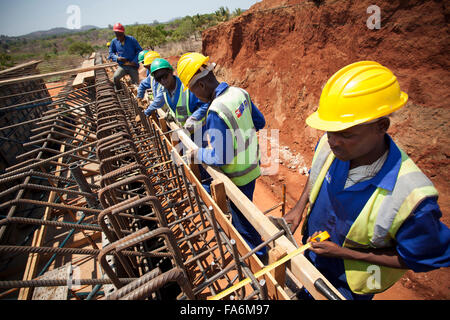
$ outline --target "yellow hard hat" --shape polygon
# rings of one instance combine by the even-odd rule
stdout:
[[[408,97],[406,93],[401,91],[397,79],[389,69],[376,62],[370,61],[361,61],[346,66],[338,71],[329,79],[324,88],[321,95],[318,110],[312,114],[306,119],[306,123],[310,126],[317,129],[330,132],[341,131],[356,125],[364,123],[381,117],[389,114],[403,107],[407,101]]]
[[[177,74],[184,86],[184,91],[189,87],[189,83],[198,70],[205,64],[209,61],[209,56],[205,56],[202,54],[195,52],[189,52],[191,53],[186,53],[181,56],[177,64]]]
[[[160,54],[158,52],[154,51],[150,51],[146,53],[144,57],[144,66],[148,66],[152,64],[153,60],[157,58],[160,58]]]
[[[110,46],[110,42],[107,42],[106,46],[109,47]]]

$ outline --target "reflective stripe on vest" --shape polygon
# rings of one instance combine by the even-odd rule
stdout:
[[[188,117],[192,114],[189,109],[189,90],[187,90],[183,92],[183,86],[181,86],[179,93],[179,95],[176,107],[176,112],[174,112],[169,106],[169,111],[174,118],[182,125],[183,127]],[[167,98],[168,93],[164,91],[164,98],[167,105],[170,106],[168,96]]]
[[[378,187],[368,200],[347,234],[343,246],[354,248],[381,248],[392,247],[396,233],[402,224],[424,199],[428,197],[437,197],[438,193],[431,182],[404,152],[400,149],[402,161],[395,187],[392,192]],[[359,294],[364,294],[382,292],[399,280],[406,270],[374,265],[361,261],[343,259],[348,284],[352,291]],[[310,208],[312,208],[324,180],[325,175],[335,158],[328,144],[327,137],[325,134],[319,143],[314,157],[310,174]],[[379,275],[377,280],[375,274]],[[309,215],[310,209],[306,214]]]
[[[258,140],[256,134],[256,132],[251,115],[251,101],[249,95],[245,90],[234,87],[228,87],[225,92],[213,101],[208,111],[212,110],[217,113],[222,120],[226,123],[233,137],[233,159],[231,163],[221,166],[221,170],[238,186],[247,184],[260,176],[260,170],[259,161],[260,157]]]

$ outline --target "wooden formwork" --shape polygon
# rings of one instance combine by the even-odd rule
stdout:
[[[276,234],[279,230],[259,208],[242,193],[239,189],[224,173],[217,169],[206,165],[203,165],[206,170],[216,183],[222,183],[225,190],[226,196],[233,202],[260,234],[263,239],[269,239]],[[327,298],[315,288],[314,284],[318,279],[322,279],[331,290],[341,299],[345,299],[339,291],[302,255],[297,255],[290,262],[290,270],[295,277],[302,283],[315,299],[326,300]],[[172,136],[176,136],[188,149],[196,150],[198,147],[182,129],[174,122],[169,122],[162,125],[173,131]],[[280,251],[293,252],[296,248],[286,236],[282,236],[275,240],[271,248],[276,248]],[[231,233],[238,233],[231,225],[228,220],[224,219],[223,215],[219,215],[218,220],[222,227]],[[244,240],[239,246],[240,253],[243,255],[250,250]],[[260,260],[251,262],[252,267],[255,272],[259,271],[262,266]],[[202,194],[206,199],[210,198],[207,192],[202,188],[203,190]],[[276,279],[270,278],[268,282],[272,283],[276,287]],[[158,111],[161,118],[165,116],[164,112]],[[191,174],[191,180],[196,181],[195,175]],[[274,293],[273,297],[281,298]]]
[[[214,180],[214,184],[220,184],[224,190],[227,197],[233,202],[260,234],[263,239],[269,239],[276,234],[279,230],[259,208],[243,194],[233,182],[224,174],[220,170],[203,164],[204,167]],[[321,273],[302,255],[298,255],[291,260],[289,265],[291,273],[302,283],[315,299],[327,300],[327,298],[317,290],[314,284],[318,279],[323,279],[330,289],[341,299],[345,299]],[[239,241],[238,247],[241,255],[245,255],[250,249],[246,243],[224,215],[222,210],[217,203],[224,203],[223,194],[214,201],[211,197],[201,185],[192,170],[186,169],[187,174],[192,183],[196,185],[204,201],[211,204],[219,214],[217,214],[217,219],[221,226],[232,238],[236,237]],[[188,149],[196,150],[198,147],[182,129],[174,122],[165,122],[165,112],[158,110],[159,118],[164,120],[158,122],[160,127],[167,127],[167,130],[172,130],[172,137],[176,137]],[[297,248],[290,242],[286,236],[281,236],[275,240],[273,245],[268,245],[277,251],[276,255],[282,257],[284,252],[292,252]],[[271,298],[276,299],[282,299],[286,297],[275,279],[271,274],[266,274],[266,282],[269,283]],[[250,260],[251,269],[255,272],[260,271],[263,266],[259,259],[254,258]],[[183,158],[179,157],[179,161],[184,162]],[[166,143],[171,143],[166,137]],[[150,121],[156,121],[155,117]]]

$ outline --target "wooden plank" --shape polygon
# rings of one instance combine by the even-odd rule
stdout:
[[[285,249],[281,247],[273,247],[275,248],[270,249],[268,253],[269,257],[269,265],[274,263],[282,258],[287,255],[287,253]],[[284,285],[286,280],[286,271],[285,273],[286,268],[285,265],[281,265],[271,271],[271,273],[279,284]]]
[[[3,70],[0,71],[0,76],[2,76],[4,75],[30,66],[41,63],[44,60],[32,60],[32,61],[17,65],[13,67]]]
[[[106,68],[115,66],[118,64],[114,62],[112,63],[107,63],[90,67],[84,68],[78,68],[61,71],[53,72],[52,73],[40,74],[9,79],[4,80],[0,80],[0,86],[3,85],[21,82],[26,81],[30,81],[38,79],[41,79],[49,77],[62,75],[75,74],[82,72]]]
[[[74,88],[78,88],[82,87],[85,82],[86,81],[94,79],[95,75],[95,71],[94,70],[90,70],[90,71],[81,72],[77,74],[77,75],[73,81],[72,85]],[[85,69],[91,67],[93,67],[95,62],[92,58],[87,60],[83,61],[81,68]]]
[[[214,200],[216,202],[223,212],[228,212],[227,204],[226,199],[226,194],[225,187],[222,181],[217,180],[213,180],[210,186],[211,190],[211,193]]]
[[[249,200],[231,180],[222,172],[209,166],[203,165],[212,178],[222,181],[225,187],[226,193],[228,197],[244,215],[260,234],[263,239],[269,239],[279,231],[277,227],[259,210],[253,202]],[[314,286],[315,281],[320,278],[330,287],[332,291],[342,299],[346,299],[342,295],[314,266],[313,264],[302,255],[298,255],[291,259],[291,272],[298,278],[315,299],[326,300],[327,298],[318,291]],[[178,130],[174,131],[186,147],[195,150],[199,148],[183,130]],[[292,252],[297,248],[284,236],[282,236],[275,240],[275,246],[283,247],[288,252]],[[167,123],[172,131],[179,128],[174,122]]]

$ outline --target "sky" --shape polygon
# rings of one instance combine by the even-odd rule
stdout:
[[[12,0],[0,0],[0,34],[11,36],[20,36],[31,32],[51,29],[57,27],[75,28],[79,25],[92,25],[103,28],[118,22],[125,25],[137,23],[150,23],[154,21],[165,22],[177,17],[182,17],[189,15],[212,13],[222,6],[230,8],[231,13],[235,8],[247,9],[261,0],[150,0],[144,1],[138,0]]]

